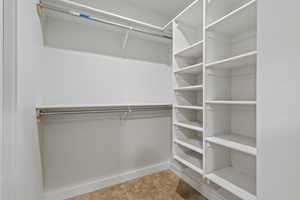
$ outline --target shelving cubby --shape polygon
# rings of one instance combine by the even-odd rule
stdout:
[[[185,147],[201,154],[203,154],[203,137],[201,132],[199,132],[185,128],[181,127],[175,127],[176,130],[175,139],[174,139],[176,144],[181,145]]]
[[[174,49],[174,54],[178,54],[176,53],[185,50],[192,49],[196,49],[196,48],[201,46],[203,41],[203,1],[201,0],[196,0],[188,7],[181,13],[175,18],[173,25],[173,35],[175,35],[173,47]]]
[[[203,113],[202,111],[186,109],[176,108],[174,108],[174,115],[175,113],[174,120],[174,125],[178,127],[182,127],[188,129],[202,132],[203,130]],[[176,133],[176,130],[175,131]]]
[[[205,144],[209,147],[206,148],[206,164],[205,168],[207,173],[206,178],[216,184],[243,200],[256,200],[256,160],[253,156],[224,147],[213,144]]]
[[[179,144],[174,144],[174,148],[175,154],[174,156],[175,160],[176,160],[182,164],[192,169],[198,173],[201,174],[203,174],[203,158],[201,154],[185,147]]]
[[[174,87],[175,100],[173,112],[173,141],[173,148],[174,158],[186,166],[203,175],[209,180],[219,186],[218,190],[225,198],[234,199],[252,200],[256,199],[256,157],[257,153],[256,142],[257,56],[257,0],[207,0],[203,1],[195,1],[173,20],[173,47]],[[204,156],[200,159],[205,165],[199,169],[199,163],[194,160],[192,155],[199,159],[199,154]]]
[[[256,102],[256,64],[254,63],[246,66],[233,68],[233,69],[228,68],[222,69],[206,69],[206,97],[207,101],[234,101],[238,103],[240,100],[241,104],[244,100],[245,103],[250,102]]]
[[[253,1],[248,2],[235,10],[206,26],[206,50],[205,48],[206,53],[205,57],[206,65],[211,65],[212,63],[236,57],[251,52],[256,51],[256,39],[256,0],[251,0]],[[224,13],[223,9],[218,8],[214,10],[210,10],[209,5],[211,3],[208,3],[208,7],[209,13],[217,12],[215,15],[221,15],[217,13]],[[218,6],[223,7],[223,4]],[[216,1],[217,3],[222,1]],[[244,1],[240,1],[240,5],[241,3]],[[224,8],[225,11],[228,8]]]
[[[256,200],[256,157],[257,153],[256,142],[256,121],[257,55],[256,16],[257,0],[234,0],[222,1],[206,0],[205,37],[205,56],[204,60],[205,74],[204,82],[205,100],[205,120],[204,140],[205,164],[204,169],[206,178],[221,187],[225,196],[230,196],[230,199]]]
[[[242,7],[253,1],[254,0],[228,0],[224,1],[216,0],[206,0],[206,17],[205,22],[206,20],[206,25],[209,25],[218,21],[219,21],[235,12]]]
[[[256,105],[224,105],[214,104],[206,106],[206,139],[205,137],[206,142],[220,145],[255,156],[256,154]]]

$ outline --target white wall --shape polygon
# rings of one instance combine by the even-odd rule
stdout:
[[[160,112],[150,113],[146,112],[131,115],[124,121],[120,120],[121,115],[91,115],[83,117],[76,116],[44,118],[40,126],[41,149],[42,153],[44,182],[45,190],[49,196],[60,190],[65,191],[74,186],[101,179],[108,178],[165,162],[169,161],[171,154],[171,112]],[[168,104],[172,103],[171,88],[171,67],[167,65],[108,56],[44,47],[42,51],[43,63],[40,67],[39,98],[39,104],[44,105],[97,104]]]
[[[18,22],[17,23],[17,39],[18,43],[17,50],[18,57],[17,78],[17,116],[16,147],[16,161],[15,165],[16,171],[16,184],[17,188],[16,195],[17,200],[42,200],[42,188],[41,167],[38,135],[37,126],[35,118],[35,107],[37,98],[38,87],[39,87],[37,79],[39,75],[39,71],[42,63],[40,59],[41,57],[42,37],[39,20],[36,13],[35,6],[36,0],[31,0],[27,1],[19,0],[17,7]]]
[[[17,121],[16,146],[16,164],[17,190],[16,194],[17,200],[42,200],[44,190],[51,191],[78,184],[94,179],[105,178],[170,160],[171,130],[171,117],[170,112],[146,113],[130,116],[127,121],[120,121],[120,116],[112,118],[108,116],[90,116],[85,118],[43,119],[38,132],[35,116],[36,105],[71,104],[142,104],[161,103],[168,104],[172,102],[171,87],[171,67],[164,64],[87,53],[44,47],[40,22],[35,9],[35,0],[29,1],[18,1],[17,12],[18,16],[17,33],[18,48],[17,91]],[[41,170],[40,149],[39,141],[41,145],[45,172]],[[42,173],[45,179],[43,189]],[[76,38],[74,42],[80,42],[80,38]],[[67,156],[69,160],[63,160]]]
[[[4,154],[4,150],[3,152],[4,146],[4,141],[3,143],[4,133],[4,129],[3,125],[4,119],[3,106],[4,108],[3,100],[4,98],[3,93],[4,95],[3,89],[4,89],[3,85],[3,81],[1,81],[0,82],[0,127],[0,163],[3,163],[4,159],[3,160]],[[4,26],[3,22],[3,11],[4,13],[3,4],[3,0],[0,0],[0,79],[3,80],[4,77],[3,68],[4,70],[3,65],[4,61],[3,60],[3,46],[4,48],[3,40],[4,36],[3,35],[3,30]],[[0,198],[3,198],[4,196],[3,191],[5,182],[4,181],[4,174],[3,172],[4,168],[1,164],[0,167]]]
[[[85,20],[79,23],[71,20],[63,21],[52,18],[44,26],[45,45],[40,52],[42,61],[40,68],[38,87],[38,104],[43,105],[106,104],[172,104],[172,97],[171,66],[161,62],[169,59],[168,51],[170,47],[164,43],[163,45],[151,40],[139,41],[131,36],[129,37],[126,54],[126,58],[117,55],[111,56],[103,55],[106,48],[112,51],[120,52],[124,33],[104,31],[95,24],[87,24]],[[171,154],[171,112],[163,112],[130,114],[126,120],[120,120],[121,114],[110,114],[82,116],[48,117],[43,118],[39,128],[42,155],[45,196],[51,198],[61,191],[66,192],[79,185],[112,177],[169,161]],[[155,55],[158,62],[149,62],[149,54]],[[111,38],[116,34],[121,36]],[[144,55],[148,59],[143,59]]]
[[[258,2],[258,47],[259,51],[258,62],[258,161],[258,200],[277,200],[281,199],[298,200],[300,197],[299,188],[300,172],[299,174],[300,164],[300,136],[299,132],[300,128],[299,108],[300,96],[299,90],[300,86],[300,80],[299,76],[300,70],[300,62],[299,58],[300,46],[300,29],[297,21],[300,17],[299,9],[300,5],[300,1],[282,1],[264,0]]]
[[[41,71],[41,81],[39,84],[40,104],[46,105],[61,104],[133,104],[138,103],[142,104],[157,103],[171,103],[171,67],[163,64],[159,64],[99,55],[48,48],[43,48],[43,63],[40,67]]]
[[[169,161],[171,152],[171,118],[170,111],[164,111],[162,112],[150,112],[129,114],[125,120],[120,120],[123,114],[103,114],[80,116],[70,116],[50,117],[44,118],[41,124],[40,129],[45,188],[49,195],[53,192],[74,187],[74,186],[116,176]]]

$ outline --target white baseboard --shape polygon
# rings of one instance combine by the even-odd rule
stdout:
[[[224,197],[223,197],[210,187],[202,181],[197,181],[192,178],[188,176],[179,169],[175,164],[171,162],[170,164],[170,168],[175,174],[186,182],[199,192],[209,200],[225,200]]]
[[[63,200],[91,192],[107,187],[127,181],[133,179],[155,173],[168,169],[172,170],[175,174],[189,184],[195,189],[205,196],[209,200],[226,200],[222,196],[202,181],[197,181],[183,173],[181,169],[177,167],[174,163],[170,162],[165,162],[159,164],[143,168],[126,173],[111,177],[99,179],[73,186],[64,188],[58,190],[47,192],[46,191],[44,200]]]
[[[126,173],[115,176],[102,179],[100,179],[69,187],[64,188],[59,190],[48,192],[45,193],[45,200],[63,200],[77,196],[83,194],[91,192],[107,187],[127,181],[133,179],[148,175],[154,173],[162,171],[168,169],[170,169],[170,164],[169,162],[166,162],[143,168]]]

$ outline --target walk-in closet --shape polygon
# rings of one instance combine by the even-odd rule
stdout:
[[[1,17],[1,92],[0,183],[0,200],[283,200],[299,200],[300,163],[299,159],[300,149],[299,90],[300,82],[299,75],[300,29],[296,21],[300,16],[300,1],[244,0],[26,0],[0,0]]]

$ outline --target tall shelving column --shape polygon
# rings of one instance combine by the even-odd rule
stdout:
[[[257,4],[256,0],[230,0],[226,1],[206,0],[205,23],[205,57],[204,61],[205,73],[205,134],[204,138],[205,144],[205,164],[204,168],[205,178],[221,187],[220,191],[230,199],[255,200],[256,198],[256,95],[256,60],[257,56],[256,41],[256,14]]]
[[[185,166],[190,168],[199,174],[203,175],[203,111],[204,107],[203,98],[203,21],[203,0],[196,0],[174,19],[173,24],[173,42],[174,92],[176,101],[173,107],[173,155],[176,160]]]

